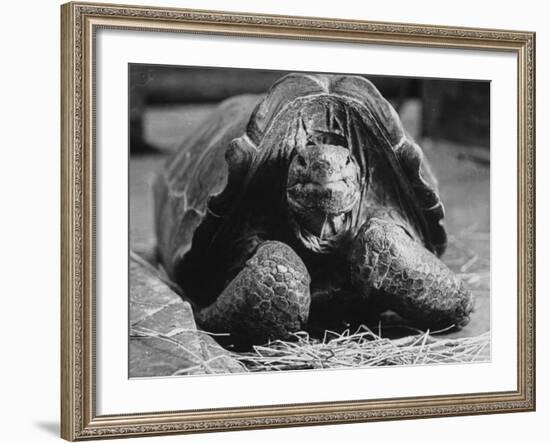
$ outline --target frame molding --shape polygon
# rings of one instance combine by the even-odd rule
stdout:
[[[61,6],[61,153],[61,430],[61,437],[71,441],[99,438],[327,424],[527,411],[535,411],[535,34],[531,32],[481,29],[302,17],[85,3],[73,2]],[[295,39],[320,40],[432,47],[506,51],[517,54],[518,60],[518,386],[516,391],[460,395],[284,405],[98,416],[95,407],[95,235],[94,38],[97,28],[110,28],[159,32],[180,32]]]

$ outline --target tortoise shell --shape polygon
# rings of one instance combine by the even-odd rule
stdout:
[[[340,138],[352,151],[361,168],[364,190],[362,199],[376,198],[379,203],[391,206],[404,215],[428,249],[438,255],[445,251],[446,233],[443,223],[444,209],[438,194],[437,184],[420,147],[408,136],[395,110],[370,81],[362,77],[345,75],[319,75],[295,73],[283,77],[263,96],[245,95],[231,98],[223,102],[195,131],[184,138],[178,150],[170,157],[157,177],[154,188],[156,231],[159,257],[169,275],[177,282],[178,265],[192,249],[207,247],[194,237],[198,228],[203,230],[202,238],[211,242],[224,235],[223,228],[237,212],[242,216],[248,209],[247,192],[258,182],[257,177],[270,177],[274,189],[284,185],[288,163],[296,146],[314,134],[328,134],[333,138]]]

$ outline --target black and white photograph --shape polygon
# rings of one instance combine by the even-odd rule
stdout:
[[[2,58],[2,250],[2,441],[15,443],[133,439],[137,442],[241,443],[406,441],[410,443],[539,442],[549,427],[550,406],[550,360],[549,283],[544,272],[550,258],[550,210],[544,189],[550,189],[550,124],[550,82],[550,29],[544,3],[527,0],[513,8],[471,0],[453,6],[434,0],[380,2],[268,0],[133,0],[127,4],[100,0],[31,0],[5,3]]]
[[[226,68],[130,64],[129,69],[129,377],[143,377],[368,367],[398,365],[473,364],[490,360],[490,81]]]

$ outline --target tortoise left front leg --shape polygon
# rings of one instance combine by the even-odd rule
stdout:
[[[225,288],[215,302],[196,313],[196,321],[206,331],[230,334],[230,341],[240,350],[249,348],[254,344],[262,344],[274,339],[287,339],[304,326],[308,318],[310,303],[310,276],[303,262],[290,246],[278,241],[265,241],[259,245],[256,251],[240,271]]]
[[[391,218],[374,216],[367,221],[360,231],[351,250],[351,278],[357,289],[364,295],[376,294],[382,305],[415,323],[418,327],[435,329],[445,328],[453,325],[458,328],[465,326],[469,321],[474,304],[472,294],[452,271],[437,257],[409,235],[404,228]]]

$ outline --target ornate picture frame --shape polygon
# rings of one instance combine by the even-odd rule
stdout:
[[[348,20],[265,15],[71,2],[61,6],[62,37],[61,44],[62,103],[61,250],[62,275],[61,314],[61,436],[70,441],[112,437],[121,437],[327,424],[529,411],[535,410],[535,34],[531,32],[447,27],[442,26],[369,22]],[[177,411],[169,410],[141,413],[129,410],[119,414],[98,415],[97,410],[96,360],[96,242],[96,185],[98,179],[96,165],[96,34],[99,29],[246,37],[401,46],[414,48],[463,49],[511,53],[517,57],[517,324],[517,390],[391,398],[198,409]]]

